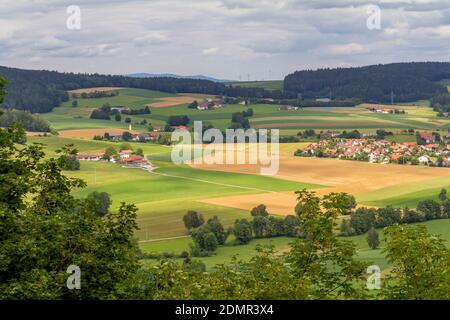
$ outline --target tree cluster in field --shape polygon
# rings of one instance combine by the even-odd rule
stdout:
[[[169,116],[169,118],[167,120],[167,125],[170,126],[187,126],[190,122],[190,120],[188,116],[186,115],[172,115],[174,116]]]
[[[213,254],[219,245],[225,245],[227,239],[230,234],[235,237],[234,245],[243,245],[248,244],[252,239],[271,238],[284,236],[291,237],[302,237],[302,229],[298,217],[290,215],[283,218],[270,216],[265,205],[261,204],[251,210],[252,220],[242,219],[236,220],[233,226],[226,230],[217,217],[210,219],[205,223],[203,215],[195,211],[189,211],[183,218],[184,225],[190,233],[194,243],[191,247],[191,255],[195,257],[200,257],[209,256]]]
[[[117,91],[96,91],[92,92],[74,93],[71,94],[71,95],[73,99],[90,99],[107,98],[114,97],[119,95],[119,92]]]
[[[372,228],[384,228],[396,224],[410,224],[428,221],[438,219],[445,219],[450,218],[450,199],[447,198],[447,189],[442,189],[439,195],[439,202],[431,199],[419,201],[416,210],[405,208],[395,208],[391,207],[383,208],[368,208],[362,207],[351,213],[350,218],[343,221],[341,225],[341,234],[344,236],[350,236],[364,234]]]
[[[242,112],[237,112],[232,114],[232,117],[231,121],[232,123],[230,129],[249,129],[250,127],[250,123],[248,119],[248,118],[253,116],[254,114],[254,110],[250,108]]]
[[[32,114],[28,111],[24,111],[11,109],[5,109],[0,117],[0,127],[9,127],[14,123],[18,124],[26,130],[33,132],[50,132],[51,130],[50,124],[45,120],[37,116]]]
[[[430,105],[433,109],[434,111],[438,112],[438,117],[449,117],[450,109],[450,95],[447,91],[446,93],[442,93],[435,96],[430,99]]]
[[[143,107],[145,108],[138,109],[122,110],[121,113],[127,115],[140,115],[151,114],[151,111],[149,107],[147,106]]]
[[[284,90],[301,94],[305,98],[329,97],[342,98],[354,98],[371,103],[390,103],[393,93],[395,101],[406,102],[428,99],[439,93],[443,93],[447,91],[445,87],[435,82],[440,80],[450,78],[450,63],[424,62],[426,63],[399,63],[352,68],[325,69],[298,71],[287,76],[284,81]]]
[[[94,110],[91,114],[90,119],[111,120],[111,116],[114,116],[116,121],[121,122],[122,118],[121,114],[128,115],[140,115],[151,114],[151,109],[147,106],[140,109],[136,109],[124,110],[120,111],[112,107],[111,107],[109,103],[105,103],[102,107]],[[131,123],[132,119],[128,117],[125,119],[125,123]],[[147,124],[147,120],[143,119],[140,124],[143,125]]]

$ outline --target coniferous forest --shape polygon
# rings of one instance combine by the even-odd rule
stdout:
[[[418,63],[399,63],[383,65],[376,65],[358,68],[345,68],[298,71],[285,78],[283,91],[277,90],[270,91],[263,88],[250,88],[237,85],[229,85],[206,80],[170,78],[137,78],[115,75],[62,73],[54,71],[30,70],[23,70],[14,68],[0,67],[0,74],[8,79],[7,90],[8,94],[4,102],[4,107],[30,111],[37,113],[43,113],[51,111],[62,102],[67,101],[69,97],[66,91],[84,88],[111,86],[137,88],[162,91],[172,93],[181,93],[186,92],[219,95],[232,97],[253,98],[295,99],[299,97],[306,99],[329,97],[333,99],[359,99],[365,102],[376,103],[384,103],[389,102],[393,99],[397,102],[409,102],[424,99],[428,99],[446,92],[445,87],[437,82],[450,78],[450,63],[428,62]]]

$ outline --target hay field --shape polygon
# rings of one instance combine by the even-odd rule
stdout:
[[[120,134],[128,130],[121,129],[117,128],[98,128],[96,129],[85,129],[69,130],[59,131],[59,135],[62,137],[66,138],[87,139],[91,140],[96,136],[103,136],[106,132],[112,134]],[[136,131],[132,131],[129,133],[139,133]]]
[[[194,100],[199,99],[198,97],[186,96],[179,96],[175,97],[170,97],[159,99],[156,101],[152,103],[148,104],[146,104],[146,106],[154,108],[162,108],[175,106],[179,105],[188,104],[192,103]]]
[[[274,177],[279,179],[320,185],[328,187],[315,190],[321,195],[333,192],[345,192],[354,195],[372,203],[387,198],[384,192],[373,193],[385,189],[390,190],[390,198],[406,192],[412,192],[431,187],[428,181],[439,181],[435,186],[440,185],[445,186],[450,184],[450,170],[446,168],[436,168],[394,165],[372,164],[364,162],[349,161],[332,159],[306,158],[280,155],[280,169]],[[296,198],[294,192],[279,192],[268,194],[240,195],[200,200],[204,203],[240,209],[248,210],[261,203],[266,204],[272,213],[281,215],[292,214],[296,203]],[[246,164],[242,165],[198,164],[191,164],[192,167],[208,170],[254,174],[259,174],[260,166]],[[380,194],[380,200],[376,197],[367,197],[365,194]],[[407,190],[402,191],[404,185],[408,185]]]

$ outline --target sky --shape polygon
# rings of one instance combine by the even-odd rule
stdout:
[[[259,80],[280,79],[296,70],[358,66],[382,63],[414,61],[450,61],[450,0],[388,0],[376,1],[354,0],[138,0],[131,1],[116,0],[0,0],[0,65],[30,69],[41,69],[88,73],[125,74],[141,72],[156,73],[173,73],[185,75],[203,74],[223,79],[238,80]],[[68,6],[77,6],[80,10],[79,16],[68,10]],[[78,23],[80,28],[69,27]]]

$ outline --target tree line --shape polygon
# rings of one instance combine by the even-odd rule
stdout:
[[[11,109],[4,109],[1,117],[0,115],[0,127],[8,127],[15,123],[20,124],[25,130],[33,132],[50,132],[51,130],[50,124],[45,120],[33,114],[28,111],[24,111]]]
[[[383,228],[397,224],[410,224],[428,221],[438,219],[445,219],[450,218],[450,199],[447,198],[447,189],[442,189],[439,195],[439,201],[429,199],[420,201],[417,206],[416,211],[407,207],[403,208],[385,207],[387,208],[368,208],[364,207],[358,208],[355,212],[351,214],[349,219],[344,220],[341,225],[341,234],[344,236],[350,236],[363,234],[367,232],[372,228]]]
[[[114,75],[86,74],[66,73],[42,70],[25,70],[0,66],[0,75],[8,78],[7,93],[4,103],[6,107],[30,111],[34,113],[41,113],[50,112],[62,103],[69,100],[68,90],[72,90],[96,87],[127,87],[161,91],[175,94],[185,92],[238,97],[257,97],[261,98],[275,96],[282,98],[283,93],[273,93],[262,88],[249,88],[229,86],[211,81],[195,79],[185,79],[165,77],[157,78],[138,78]],[[97,97],[98,93],[93,93],[93,97]],[[90,96],[81,94],[81,98]]]
[[[330,97],[334,99],[356,98],[371,103],[390,103],[392,98],[397,102],[408,102],[431,98],[435,95],[445,93],[447,89],[436,81],[450,78],[450,63],[430,62],[422,62],[418,63],[398,63],[382,65],[376,65],[354,68],[341,68],[298,71],[287,76],[284,81],[284,91],[301,94],[303,98]]]

